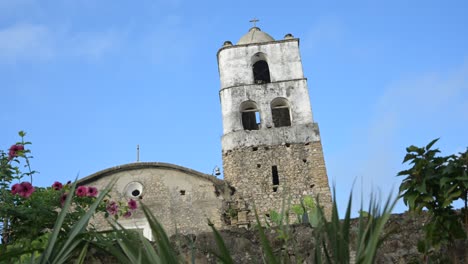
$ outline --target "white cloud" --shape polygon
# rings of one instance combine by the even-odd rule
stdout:
[[[89,32],[79,33],[75,35],[70,36],[71,41],[69,47],[69,52],[74,55],[79,57],[83,57],[94,60],[100,58],[106,54],[116,50],[120,44],[123,36],[116,31],[108,30],[110,31],[95,33],[97,32]]]
[[[49,60],[55,58],[71,57],[88,60],[96,60],[107,54],[116,50],[122,42],[126,34],[115,30],[110,30],[98,32],[72,32],[68,30],[59,30],[43,25],[21,24],[17,24],[6,28],[0,29],[0,63],[14,63],[24,61],[38,61]]]
[[[29,58],[38,59],[46,59],[51,58],[54,54],[54,37],[48,28],[42,25],[18,24],[8,28],[0,29],[0,62],[15,62],[15,61]]]
[[[376,103],[368,122],[362,121],[356,140],[344,148],[342,152],[332,156],[329,171],[336,176],[338,185],[345,184],[345,187],[339,187],[346,192],[352,181],[356,179],[354,191],[359,194],[354,196],[358,201],[360,192],[365,199],[374,190],[381,190],[384,198],[391,191],[396,194],[402,177],[396,177],[396,174],[407,166],[401,164],[407,145],[412,144],[419,145],[427,143],[434,138],[441,136],[443,140],[437,145],[448,144],[441,148],[444,153],[458,148],[462,137],[462,132],[456,133],[462,128],[466,129],[466,121],[468,111],[463,111],[468,104],[468,62],[459,67],[446,72],[434,72],[424,74],[388,85]],[[397,211],[401,211],[406,208],[400,203]],[[339,197],[340,201],[347,197]]]

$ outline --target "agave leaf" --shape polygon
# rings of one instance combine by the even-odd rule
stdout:
[[[219,255],[215,253],[216,256],[220,259],[222,263],[229,264],[234,264],[234,262],[229,251],[226,246],[220,234],[214,226],[214,225],[208,218],[208,224],[211,228],[215,237],[215,240],[217,245],[220,252],[220,254]]]
[[[260,239],[264,253],[265,253],[267,259],[267,263],[271,264],[275,264],[278,263],[278,262],[275,256],[274,256],[272,248],[264,232],[264,230],[260,222],[255,206],[254,205],[254,210],[257,224],[259,232]]]
[[[140,203],[142,209],[146,217],[154,235],[157,245],[160,258],[162,263],[179,263],[177,255],[171,246],[168,237],[161,224],[157,220],[148,207],[142,203]]]

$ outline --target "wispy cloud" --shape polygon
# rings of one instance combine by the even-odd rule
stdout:
[[[17,24],[7,28],[0,29],[0,62],[14,62],[25,59],[48,59],[54,56],[54,50],[55,40],[52,32],[46,27],[42,25],[21,24]]]
[[[49,60],[57,58],[72,57],[80,59],[91,60],[99,59],[109,53],[116,51],[125,37],[124,31],[109,30],[97,32],[72,32],[68,30],[56,29],[44,25],[24,24],[16,24],[5,28],[0,28],[0,63],[14,63],[24,61],[40,61]]]
[[[107,54],[117,50],[123,40],[123,32],[117,32],[113,30],[103,32],[84,32],[75,34],[70,36],[70,42],[69,49],[70,54],[77,56],[95,60],[99,59]]]
[[[468,103],[468,62],[460,66],[446,72],[435,72],[423,74],[387,85],[374,107],[371,115],[367,122],[362,120],[356,141],[348,146],[340,153],[330,158],[331,172],[339,178],[335,179],[341,184],[345,184],[344,191],[354,179],[358,180],[354,189],[358,193],[363,193],[363,197],[367,197],[372,190],[381,190],[384,197],[389,191],[397,192],[401,179],[395,175],[406,166],[400,164],[404,155],[404,148],[410,144],[422,145],[437,137],[441,136],[443,141],[439,145],[446,143],[448,148],[441,150],[452,151],[459,148],[460,144],[466,143],[454,138],[460,136],[462,132],[455,132],[461,122],[467,119],[468,113],[466,107]],[[397,210],[402,211],[405,206],[401,206]]]

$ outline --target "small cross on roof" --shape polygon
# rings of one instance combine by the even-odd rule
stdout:
[[[248,22],[252,22],[254,27],[256,27],[256,22],[260,21],[256,18],[254,18]]]

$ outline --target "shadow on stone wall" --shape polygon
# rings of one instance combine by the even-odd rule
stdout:
[[[383,243],[378,252],[376,263],[423,263],[423,257],[417,250],[417,242],[423,238],[423,223],[427,220],[425,216],[416,216],[406,213],[392,215],[387,224],[386,231],[389,235],[388,239]],[[277,229],[266,230],[266,234],[275,254],[285,253],[289,258],[290,263],[313,263],[314,246],[313,231],[308,225],[299,224],[290,226],[291,239],[288,247],[284,247],[283,240],[278,238],[279,234]],[[257,231],[240,228],[219,231],[235,263],[263,263],[261,242]],[[199,264],[210,263],[214,264],[219,263],[215,255],[219,252],[213,233],[209,232],[196,235],[175,235],[171,237],[171,242],[186,262],[191,263],[192,256]],[[453,253],[458,256],[459,263],[463,263],[464,251],[468,243],[462,241],[448,251],[447,255]],[[87,263],[117,263],[116,260],[96,252]],[[353,230],[358,230],[358,220],[354,219],[352,223]],[[351,236],[351,241],[355,240],[356,236]]]

